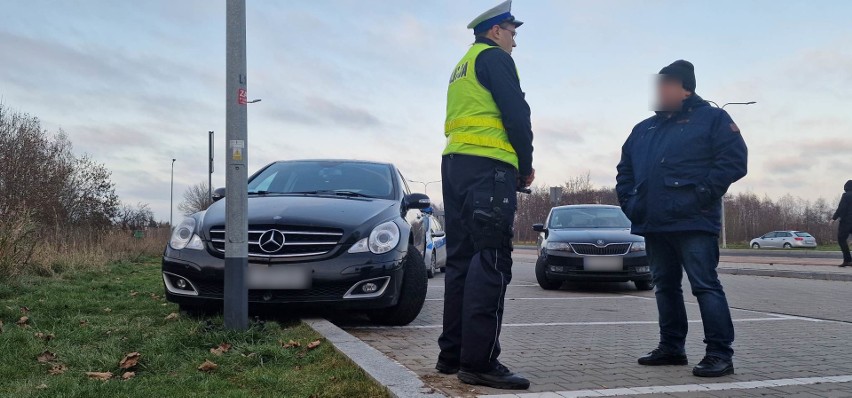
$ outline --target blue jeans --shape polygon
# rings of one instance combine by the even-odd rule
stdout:
[[[703,232],[652,233],[646,235],[646,249],[656,290],[656,300],[659,314],[660,338],[660,347],[667,351],[679,354],[685,352],[685,341],[688,329],[688,322],[682,288],[682,279],[684,269],[691,286],[692,294],[697,298],[703,323],[706,348],[706,354],[730,360],[733,354],[734,329],[727,300],[716,271],[719,259],[718,239],[716,235]]]

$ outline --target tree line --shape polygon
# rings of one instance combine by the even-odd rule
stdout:
[[[725,217],[728,243],[745,243],[768,232],[778,230],[796,230],[808,232],[815,236],[820,244],[836,243],[836,231],[829,221],[835,209],[835,203],[822,198],[811,201],[787,195],[775,200],[767,196],[759,196],[753,193],[726,194],[725,201]],[[518,195],[518,208],[516,216],[514,233],[516,242],[535,242],[538,234],[531,229],[532,224],[544,222],[552,206],[550,191],[550,187],[535,187],[529,195]],[[580,176],[571,178],[561,185],[562,193],[556,204],[560,205],[577,204],[603,204],[618,205],[617,195],[613,187],[597,187],[590,182],[590,174]]]

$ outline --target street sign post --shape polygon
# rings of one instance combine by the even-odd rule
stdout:
[[[246,284],[246,275],[248,263],[247,186],[247,111],[244,99],[247,88],[246,79],[246,7],[245,0],[227,0],[226,5],[226,178],[226,232],[224,286],[224,324],[226,329],[245,330],[248,326],[248,294]]]

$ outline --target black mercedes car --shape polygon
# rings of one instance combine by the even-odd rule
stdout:
[[[424,303],[427,286],[426,268],[423,260],[425,233],[420,210],[430,206],[429,197],[411,192],[401,174],[393,164],[348,160],[275,161],[250,177],[248,183],[249,261],[247,284],[250,303],[309,304],[363,311],[376,323],[404,325],[416,318]],[[166,298],[188,311],[205,311],[222,306],[225,241],[225,200],[218,200],[206,210],[189,216],[176,227],[163,256],[162,271]],[[221,198],[224,190],[219,188],[216,195]]]
[[[545,224],[534,224],[533,229],[539,233],[536,272],[537,281],[542,288],[549,290],[557,289],[566,281],[621,282],[633,281],[638,290],[652,290],[653,285],[646,255],[644,238],[630,234],[631,223],[619,207],[606,205],[571,205],[552,208]]]

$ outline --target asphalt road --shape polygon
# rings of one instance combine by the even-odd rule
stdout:
[[[550,397],[589,396],[713,396],[736,397],[765,396],[825,396],[852,397],[852,282],[845,282],[732,275],[721,275],[731,306],[737,334],[735,363],[737,375],[711,380],[692,377],[689,367],[648,368],[637,365],[634,359],[655,347],[658,336],[656,305],[653,292],[639,292],[630,284],[566,284],[560,291],[544,291],[536,285],[534,273],[535,251],[516,250],[513,280],[507,292],[506,310],[501,341],[503,349],[501,360],[513,369],[528,376],[532,382],[530,390],[522,393],[543,393]],[[427,301],[418,319],[407,327],[376,327],[363,320],[349,319],[337,322],[348,331],[418,374],[425,383],[451,396],[473,396],[508,393],[486,388],[475,388],[459,383],[455,377],[436,374],[433,367],[438,354],[436,339],[440,333],[443,301],[443,281],[440,275],[430,281]],[[687,349],[691,364],[696,364],[703,354],[702,332],[698,308],[686,285],[685,292],[691,328]]]

